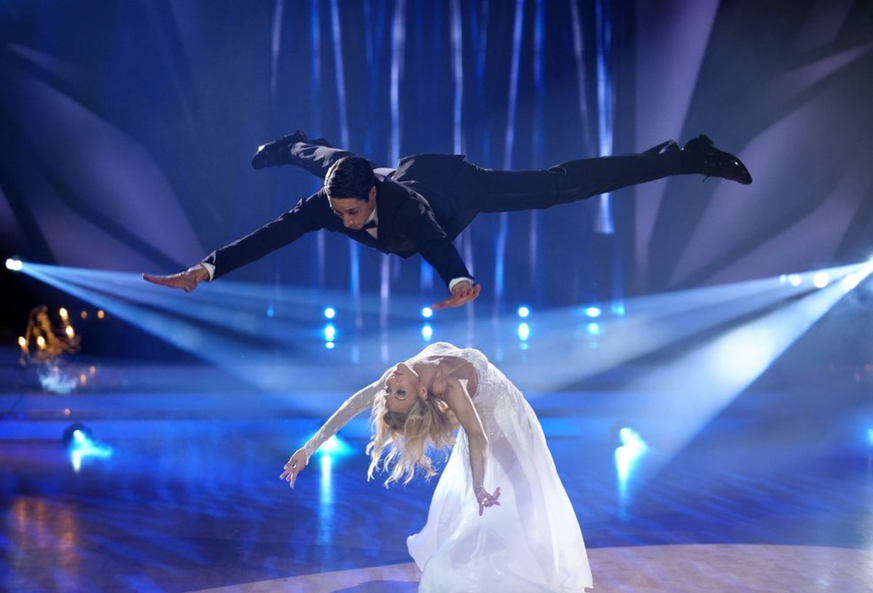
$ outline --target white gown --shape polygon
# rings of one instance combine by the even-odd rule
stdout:
[[[520,391],[478,350],[457,348],[450,344],[441,342],[432,344],[410,361],[429,356],[454,356],[470,361],[478,374],[478,386],[472,400],[489,439],[490,451],[484,485],[489,492],[501,487],[500,505],[486,508],[481,518],[473,491],[467,438],[462,429],[439,480],[429,510],[427,522],[421,532],[408,538],[409,553],[423,572],[418,593],[581,593],[592,586],[592,579],[580,526],[558,474],[538,419]]]

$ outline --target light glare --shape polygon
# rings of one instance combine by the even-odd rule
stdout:
[[[522,318],[526,318],[530,316],[530,311],[529,307],[525,306],[520,306],[517,311],[518,316]]]
[[[841,282],[843,286],[846,290],[851,290],[857,287],[860,283],[862,279],[862,275],[856,272],[847,275]]]

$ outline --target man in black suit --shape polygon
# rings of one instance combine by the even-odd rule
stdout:
[[[482,288],[473,279],[452,243],[479,213],[539,209],[566,203],[672,175],[697,174],[728,179],[745,184],[752,183],[750,174],[738,158],[715,148],[707,136],[698,136],[680,149],[674,141],[667,141],[641,154],[570,161],[546,170],[524,171],[499,171],[480,168],[458,155],[423,154],[401,159],[396,169],[380,169],[362,157],[329,146],[323,139],[310,141],[299,131],[260,147],[251,162],[254,169],[289,164],[300,166],[324,179],[324,187],[272,222],[209,255],[206,259],[186,271],[166,276],[142,275],[150,282],[191,291],[201,282],[212,280],[260,258],[310,232],[323,229],[341,233],[365,245],[406,258],[418,252],[439,273],[452,295],[432,308],[457,307],[476,298]]]

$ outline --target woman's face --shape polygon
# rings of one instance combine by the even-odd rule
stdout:
[[[421,385],[419,377],[410,367],[403,363],[399,363],[391,373],[386,383],[386,406],[389,411],[404,414],[408,413],[415,401],[416,397],[424,397],[421,393]]]

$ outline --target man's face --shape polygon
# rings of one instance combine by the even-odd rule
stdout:
[[[376,206],[376,188],[375,186],[370,189],[367,202],[356,198],[328,198],[330,206],[333,212],[342,219],[343,225],[347,228],[353,230],[360,230],[364,225],[370,216]]]

